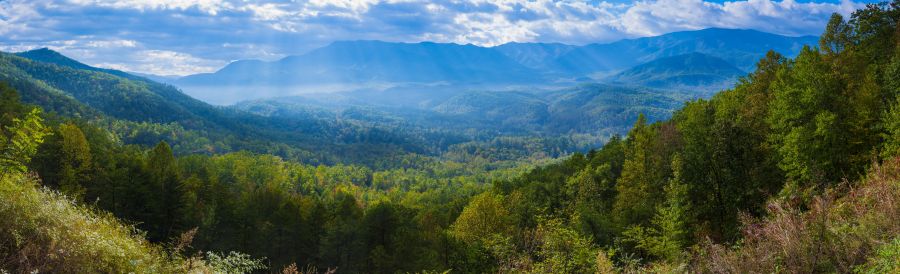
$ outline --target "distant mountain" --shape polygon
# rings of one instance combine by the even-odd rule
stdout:
[[[675,32],[659,36],[625,40],[606,44],[593,44],[582,46],[563,55],[554,61],[553,69],[577,75],[581,75],[602,72],[611,72],[624,69],[660,58],[698,52],[723,59],[740,69],[746,71],[750,71],[755,67],[755,63],[765,55],[770,49],[787,56],[795,56],[804,45],[815,45],[819,39],[814,36],[791,37],[751,30],[710,28],[702,30]]]
[[[459,90],[450,90],[437,87],[408,87],[397,89],[356,91],[345,93],[316,94],[248,101],[236,104],[236,108],[263,115],[290,117],[301,115],[330,115],[366,121],[416,124],[431,128],[438,128],[463,132],[476,129],[507,133],[533,133],[550,136],[555,136],[575,133],[605,135],[624,134],[641,113],[652,121],[665,119],[686,100],[692,98],[691,94],[635,87],[616,86],[603,84],[584,84],[568,88],[545,90],[539,89],[490,91],[477,89]]]
[[[180,78],[181,78],[181,76],[173,75],[160,75],[145,73],[131,72],[127,72],[127,73],[132,75],[141,77],[154,81],[161,83],[171,83],[175,81]]]
[[[336,42],[303,55],[287,57],[274,62],[252,61],[236,61],[214,73],[189,76],[180,79],[175,82],[182,85],[277,85],[343,83],[394,82],[440,82],[444,81],[474,83],[507,83],[535,82],[539,80],[533,77],[539,73],[522,65],[503,54],[492,49],[469,45],[434,43],[393,43],[377,41],[347,41]]]
[[[746,73],[723,59],[696,52],[687,54],[665,57],[635,66],[605,79],[612,83],[668,89],[689,88],[694,89],[725,88],[734,84],[737,79]]]
[[[32,50],[23,52],[15,53],[15,55],[32,60],[47,63],[54,64],[75,69],[108,73],[114,75],[134,79],[136,76],[125,72],[111,69],[98,68],[87,65],[67,57],[55,51],[45,48]]]
[[[512,42],[493,47],[493,48],[523,65],[531,68],[540,69],[545,69],[561,56],[579,47],[576,46],[557,43],[518,43]]]
[[[582,82],[592,82],[641,64],[662,58],[694,53],[700,53],[721,59],[742,71],[751,71],[758,60],[771,49],[788,56],[795,56],[804,45],[816,44],[817,38],[812,36],[790,37],[750,30],[718,29],[706,29],[671,33],[659,36],[619,41],[614,43],[577,46],[554,43],[510,43],[490,48],[468,45],[424,42],[420,43],[398,43],[375,41],[350,41],[336,42],[302,55],[286,57],[276,61],[243,60],[234,62],[216,72],[188,76],[167,82],[177,85],[196,98],[219,104],[229,104],[244,100],[289,96],[308,93],[377,89],[408,84],[443,84],[457,86],[481,86],[485,89],[508,86],[568,86]],[[703,89],[721,88],[717,84]],[[695,65],[689,62],[682,65]]]

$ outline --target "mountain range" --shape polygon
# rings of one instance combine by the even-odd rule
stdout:
[[[572,133],[585,134],[579,143],[561,143],[558,153],[600,143],[611,135],[624,133],[640,113],[652,121],[665,119],[684,101],[692,97],[689,93],[590,83],[559,89],[484,90],[450,84],[407,84],[381,89],[361,89],[337,93],[319,93],[301,97],[282,97],[248,101],[228,107],[215,106],[189,96],[174,86],[122,71],[93,67],[49,49],[44,48],[14,54],[0,52],[0,81],[17,90],[24,102],[39,106],[56,117],[82,119],[108,130],[125,144],[152,145],[162,140],[171,144],[176,153],[217,153],[239,150],[268,153],[312,163],[329,163],[365,161],[370,164],[406,153],[434,155],[455,145],[475,141],[486,141],[505,136],[542,136],[552,139]]]
[[[709,55],[696,52],[686,54],[660,58],[625,70],[603,80],[608,82],[624,85],[658,88],[663,89],[695,89],[712,93],[730,86],[746,73],[725,60]]]
[[[701,30],[677,32],[651,37],[623,40],[611,43],[576,46],[556,43],[510,43],[492,47],[427,42],[415,43],[398,43],[378,41],[339,41],[301,55],[288,56],[276,61],[244,60],[232,62],[216,72],[191,75],[179,78],[155,78],[183,88],[190,95],[216,104],[230,104],[241,100],[294,95],[301,93],[355,90],[363,88],[382,88],[411,83],[439,83],[486,88],[510,86],[568,86],[580,82],[622,81],[638,73],[626,70],[645,70],[650,66],[668,66],[660,69],[676,76],[690,74],[716,75],[727,70],[726,81],[754,69],[756,62],[771,49],[788,57],[796,55],[804,45],[814,45],[818,38],[813,36],[791,37],[751,30],[710,28]],[[720,83],[722,77],[699,79],[692,76],[671,78],[674,82],[660,82],[666,79],[657,77],[652,86],[665,87],[727,86]],[[648,62],[692,53],[692,58],[671,59],[654,63]],[[712,63],[699,59],[714,59]],[[705,67],[712,70],[698,72]],[[618,73],[624,74],[610,78]]]

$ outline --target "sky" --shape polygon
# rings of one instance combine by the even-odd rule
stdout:
[[[48,47],[90,65],[156,75],[184,75],[214,71],[235,60],[244,59],[274,60],[289,55],[295,55],[342,40],[380,40],[396,42],[415,42],[426,41],[493,46],[509,42],[557,42],[577,45],[610,42],[623,39],[659,35],[675,31],[703,29],[713,27],[751,29],[792,36],[820,34],[830,15],[834,12],[847,15],[871,0],[750,0],[746,1],[660,0],[629,1],[617,0],[447,0],[430,1],[410,0],[122,0],[0,0],[0,51],[13,52]]]

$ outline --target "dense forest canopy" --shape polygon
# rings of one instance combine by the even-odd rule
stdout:
[[[290,273],[334,270],[352,273],[460,272],[465,273],[512,272],[559,273],[670,272],[841,272],[884,273],[900,269],[900,111],[900,0],[859,9],[848,18],[833,14],[817,47],[804,47],[794,59],[772,51],[756,63],[756,69],[732,87],[706,99],[690,100],[665,121],[639,116],[626,135],[610,137],[603,146],[582,154],[559,150],[567,145],[541,139],[506,137],[445,144],[429,138],[447,136],[445,132],[413,131],[413,140],[426,140],[417,155],[397,127],[383,132],[365,125],[317,125],[338,136],[369,140],[359,143],[389,147],[378,159],[393,163],[301,161],[329,153],[328,149],[310,152],[314,146],[342,146],[340,150],[373,146],[343,146],[354,142],[293,143],[276,128],[310,122],[252,115],[232,109],[188,105],[199,103],[164,92],[172,88],[141,79],[123,80],[108,73],[47,64],[9,55],[0,56],[6,84],[0,85],[0,197],[0,271],[93,272],[283,271]],[[128,101],[155,103],[168,110],[150,118]],[[210,143],[231,149],[190,150]],[[33,71],[24,74],[16,62],[26,62]],[[369,150],[343,154],[368,158]],[[86,233],[105,240],[91,245]],[[96,96],[122,96],[120,100],[98,100]],[[430,149],[442,152],[439,157],[427,154]],[[97,85],[100,89],[86,89],[78,85]],[[255,137],[272,143],[253,143]]]

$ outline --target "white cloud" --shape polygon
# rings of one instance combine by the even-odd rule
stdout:
[[[195,57],[189,54],[177,52],[160,50],[143,50],[132,53],[128,57],[131,62],[127,64],[117,63],[96,63],[95,66],[115,69],[132,72],[146,73],[160,75],[184,75],[208,72],[212,72],[224,66],[227,62],[215,60],[209,60]]]
[[[68,0],[68,4],[87,6],[109,7],[119,9],[155,10],[184,10],[192,8],[196,8],[211,15],[215,15],[221,10],[229,9],[233,8],[232,4],[224,0]]]
[[[133,48],[137,46],[137,42],[133,40],[94,40],[90,41],[85,44],[89,47],[98,48],[105,48],[118,47]]]
[[[621,26],[624,33],[642,36],[656,35],[673,31],[699,29],[712,27],[733,28],[748,28],[788,35],[802,35],[817,34],[822,30],[830,15],[836,12],[846,15],[856,9],[863,7],[863,4],[850,2],[845,0],[840,4],[824,3],[798,3],[792,0],[787,0],[780,2],[768,0],[755,0],[718,3],[712,3],[699,0],[661,0],[657,1],[643,1],[635,3],[621,17]]]

